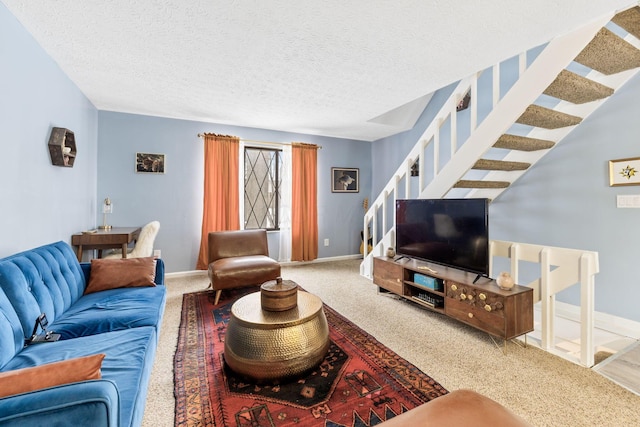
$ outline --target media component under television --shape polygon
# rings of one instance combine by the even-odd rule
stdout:
[[[489,261],[488,199],[471,199],[401,199],[396,201],[396,251],[397,255],[415,258],[467,271],[488,277]]]

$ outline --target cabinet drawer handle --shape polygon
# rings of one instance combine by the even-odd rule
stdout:
[[[484,309],[488,312],[492,311],[492,309],[490,305],[488,304],[487,303],[484,307]]]
[[[474,316],[473,313],[468,313],[468,317],[471,318],[475,317]]]
[[[484,293],[480,293],[479,296],[480,299],[484,301],[485,299],[486,301],[486,295]]]
[[[467,299],[467,295],[463,293],[463,294],[460,295],[460,299],[462,300],[466,300]]]
[[[452,291],[456,291],[458,289],[456,285],[454,283],[452,286],[451,284],[451,289]]]

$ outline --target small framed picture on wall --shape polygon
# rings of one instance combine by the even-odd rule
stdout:
[[[143,173],[164,174],[165,170],[165,154],[142,153],[138,152],[136,155],[136,173]]]
[[[610,186],[617,186],[640,185],[640,158],[627,158],[623,159],[609,160],[609,170]]]
[[[359,192],[359,168],[343,168],[335,167],[331,169],[331,174],[332,180],[331,184],[332,192],[341,193],[355,193]]]

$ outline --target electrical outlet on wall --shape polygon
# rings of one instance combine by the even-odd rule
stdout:
[[[640,195],[617,195],[617,202],[616,204],[617,208],[640,208]]]
[[[327,238],[328,239],[324,239],[324,245],[325,247],[329,246],[329,239]]]
[[[159,258],[161,258],[161,250],[159,249],[157,249],[153,251],[153,256]]]

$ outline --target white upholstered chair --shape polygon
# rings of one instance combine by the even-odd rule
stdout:
[[[159,221],[153,221],[142,227],[142,228],[135,245],[132,249],[127,252],[127,258],[149,257],[153,255],[153,247],[155,239],[160,227]],[[119,249],[107,255],[103,256],[103,258],[122,258],[122,253]]]

